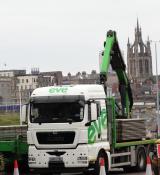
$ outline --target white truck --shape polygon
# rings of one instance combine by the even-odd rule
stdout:
[[[28,129],[27,136],[29,147],[28,155],[29,159],[29,167],[35,169],[39,169],[42,173],[43,169],[49,169],[53,171],[61,171],[69,169],[69,171],[72,169],[78,171],[88,167],[101,157],[103,156],[108,162],[107,168],[110,167],[110,145],[108,141],[107,130],[107,125],[106,106],[105,102],[106,96],[103,87],[100,85],[74,85],[76,86],[49,87],[39,88],[33,91],[30,102],[30,111],[28,114]],[[97,169],[98,167],[98,160],[97,162]]]
[[[40,174],[67,172],[86,172],[91,169],[95,175],[98,175],[100,170],[99,161],[100,157],[104,158],[106,172],[110,171],[111,169],[119,167],[127,170],[128,167],[136,167],[137,170],[145,170],[146,166],[146,158],[147,152],[153,151],[156,139],[150,139],[146,138],[145,125],[145,119],[133,119],[130,114],[133,103],[130,85],[125,72],[125,65],[117,41],[115,32],[109,31],[107,34],[100,75],[100,85],[83,85],[57,86],[38,88],[33,91],[28,105],[24,106],[23,111],[23,118],[27,117],[28,127],[27,135],[28,149],[28,163],[31,170],[40,172]],[[118,106],[114,98],[107,98],[105,82],[107,79],[106,74],[110,63],[112,67],[116,72],[119,80],[119,86],[121,98],[121,110]]]

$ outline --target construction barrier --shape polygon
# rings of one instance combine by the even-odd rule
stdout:
[[[13,175],[19,175],[18,163],[16,159],[14,162],[14,171]]]
[[[146,175],[152,175],[151,161],[149,156],[147,156],[147,162],[146,171]]]
[[[105,166],[105,162],[104,158],[100,158],[99,160],[100,166],[100,174],[98,175],[106,175]]]

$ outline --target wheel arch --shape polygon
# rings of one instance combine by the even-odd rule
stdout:
[[[111,167],[111,159],[110,152],[105,150],[106,149],[103,148],[99,149],[97,156],[98,159],[98,155],[101,153],[103,153],[107,158],[107,162],[108,160],[107,164],[108,162],[108,168],[110,171]]]
[[[137,156],[138,152],[140,149],[144,149],[144,150],[147,155],[146,147],[143,145],[138,145],[137,147],[136,145],[135,155],[136,153],[135,157],[136,155],[136,162],[137,160]]]

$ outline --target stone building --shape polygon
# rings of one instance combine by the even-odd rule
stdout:
[[[32,69],[31,72],[31,74],[27,74],[22,76],[17,76],[17,80],[18,80],[17,84],[17,88],[16,92],[17,100],[19,96],[21,93],[22,103],[28,102],[29,97],[33,90],[39,87],[44,87],[48,86],[61,85],[62,83],[62,73],[61,71],[43,72],[39,72],[39,70],[37,69]]]
[[[58,85],[62,85],[63,78],[62,71],[52,71],[48,72],[40,72],[38,79],[38,83],[39,87],[51,86]]]
[[[12,79],[11,77],[7,77],[3,76],[3,78],[1,75],[0,80],[0,105],[7,105],[8,103],[12,103],[13,101],[11,97],[12,80]]]
[[[99,74],[95,72],[97,71],[93,70],[92,71],[90,74],[88,74],[84,71],[80,72],[77,72],[76,75],[71,75],[71,73],[67,73],[69,74],[67,76],[63,76],[63,85],[67,85],[80,84],[97,84],[99,81]]]
[[[22,69],[23,70],[20,69],[16,70],[18,69],[14,70],[15,69],[11,70],[0,70],[0,77],[13,77],[21,75],[25,75],[26,74],[26,70]]]
[[[15,91],[16,93],[16,98],[18,102],[21,95],[22,104],[23,103],[27,102],[31,93],[34,89],[38,87],[38,75],[27,74],[22,76],[17,76],[17,87]]]
[[[140,27],[139,26],[138,19],[137,21],[137,25],[135,29],[135,40],[133,44],[130,43],[129,39],[128,37],[127,52],[127,59],[128,71],[129,79],[131,79],[133,83],[134,82],[144,82],[147,78],[152,77],[152,60],[150,44],[149,37],[145,45],[144,41],[143,43],[142,35],[142,31]]]
[[[40,73],[39,68],[32,68],[30,74],[26,74],[26,70],[0,70],[0,105],[4,105],[19,104],[21,97],[22,103],[26,103],[28,100],[30,95],[35,88],[40,87],[50,86],[57,85],[61,85],[62,83],[63,76],[61,71],[41,72]]]
[[[17,87],[17,79],[16,77],[20,75],[24,75],[26,74],[26,70],[21,69],[16,70],[12,69],[14,70],[0,70],[0,104],[2,105],[13,104],[17,103],[16,91]]]

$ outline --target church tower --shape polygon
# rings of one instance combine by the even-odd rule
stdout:
[[[150,44],[149,37],[145,45],[142,39],[142,32],[140,26],[139,28],[139,23],[137,18],[137,26],[135,29],[135,40],[133,44],[130,43],[129,39],[128,37],[127,50],[127,58],[128,74],[130,79],[134,82],[136,81],[141,82],[145,81],[148,78],[152,76],[152,60]]]

